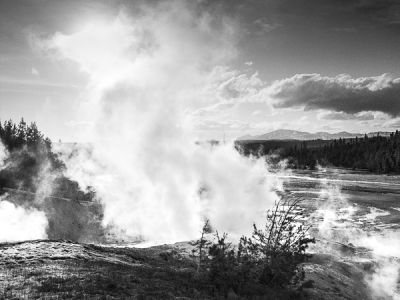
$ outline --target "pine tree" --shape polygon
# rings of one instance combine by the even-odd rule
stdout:
[[[23,117],[17,127],[16,137],[17,147],[21,147],[26,144],[27,136],[27,125],[24,120]]]

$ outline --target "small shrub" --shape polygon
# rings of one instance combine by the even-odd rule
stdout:
[[[309,244],[315,242],[315,239],[308,237],[308,230],[310,229],[299,221],[301,214],[297,209],[299,202],[298,198],[293,200],[280,200],[272,210],[267,211],[265,227],[260,230],[255,224],[251,238],[242,237],[240,244],[244,256],[247,256],[250,261],[262,262],[262,271],[260,280],[270,286],[277,286],[281,287],[287,285],[292,279],[301,280],[303,272],[297,273],[297,266],[309,256],[305,252]],[[294,278],[295,275],[301,275],[296,277]]]
[[[280,200],[272,210],[267,211],[265,226],[261,229],[254,224],[252,237],[242,237],[235,248],[229,240],[226,232],[221,236],[216,232],[214,241],[207,241],[205,232],[211,228],[208,221],[204,225],[201,238],[194,243],[195,247],[193,254],[198,254],[198,268],[201,272],[200,281],[206,284],[213,297],[226,297],[233,292],[242,297],[250,297],[264,295],[276,295],[270,298],[287,298],[291,292],[288,287],[304,278],[304,271],[298,266],[310,256],[305,252],[309,244],[316,241],[308,236],[308,227],[298,220],[302,213],[298,209],[299,200],[294,200]],[[208,249],[208,255],[204,255]]]
[[[208,265],[208,278],[210,282],[212,282],[215,288],[218,292],[222,292],[226,297],[231,288],[236,292],[237,288],[235,289],[237,281],[239,280],[238,275],[238,262],[236,253],[234,248],[231,243],[227,242],[227,235],[225,232],[221,237],[216,231],[216,242],[212,244],[209,248],[209,255],[210,257]]]
[[[207,252],[208,246],[209,248],[212,243],[206,238],[208,233],[209,235],[212,231],[209,220],[207,218],[202,228],[201,235],[200,239],[190,244],[194,247],[192,251],[192,257],[196,258],[197,256],[197,273],[199,273],[202,267],[204,262],[207,258]]]

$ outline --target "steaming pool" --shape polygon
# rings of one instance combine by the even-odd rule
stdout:
[[[285,192],[292,196],[302,199],[302,205],[306,212],[317,218],[321,213],[331,212],[330,220],[344,223],[349,222],[355,227],[368,231],[394,230],[399,228],[400,224],[400,175],[378,175],[360,171],[355,171],[340,169],[321,169],[313,171],[292,171],[291,174],[281,176]],[[318,225],[316,219],[313,225]],[[328,221],[325,215],[324,221]]]
[[[318,240],[309,251],[319,256],[327,254],[335,258],[335,263],[324,261],[325,270],[313,269],[316,265],[310,265],[311,278],[316,281],[329,272],[330,268],[338,267],[342,263],[357,270],[350,277],[360,277],[370,290],[369,295],[374,299],[400,299],[400,175],[378,175],[360,171],[327,168],[313,171],[305,170],[294,170],[287,174],[281,175],[284,190],[288,197],[296,197],[302,200],[300,204],[304,214],[304,219],[311,223],[310,233]]]

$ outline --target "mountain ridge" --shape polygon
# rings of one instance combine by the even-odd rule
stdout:
[[[304,131],[291,130],[287,129],[279,129],[259,135],[245,135],[235,139],[239,141],[250,140],[311,140],[315,140],[319,139],[324,140],[329,140],[343,138],[349,138],[362,137],[366,134],[356,133],[352,133],[344,131],[339,132],[335,133],[331,133],[322,131],[312,133]],[[382,136],[389,136],[391,132],[380,131],[374,132],[366,133],[368,137],[377,136],[378,134]]]

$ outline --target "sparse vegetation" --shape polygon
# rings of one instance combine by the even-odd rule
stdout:
[[[213,297],[226,297],[233,294],[243,297],[254,297],[266,295],[271,295],[271,299],[299,296],[297,292],[290,287],[304,279],[304,274],[300,266],[309,256],[305,252],[309,244],[316,241],[308,236],[308,227],[299,222],[300,212],[296,210],[299,200],[294,200],[280,200],[273,209],[268,211],[266,215],[266,223],[261,230],[254,224],[252,237],[242,237],[236,247],[229,241],[226,232],[222,236],[216,231],[213,242],[205,242],[205,237],[209,228],[209,222],[205,223],[200,239],[195,244],[197,249],[196,253],[204,253],[204,248],[208,247],[208,255],[202,255],[198,257],[201,274],[201,283],[207,285]]]

